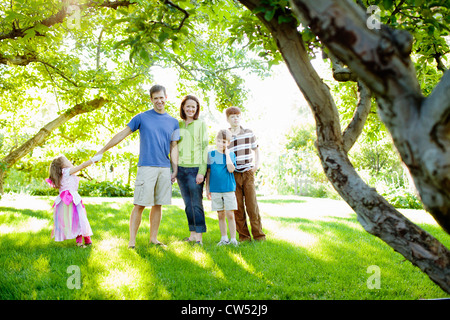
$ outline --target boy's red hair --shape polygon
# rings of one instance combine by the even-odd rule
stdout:
[[[239,107],[230,107],[226,109],[226,115],[227,119],[230,115],[237,114],[237,115],[241,114],[241,111]]]

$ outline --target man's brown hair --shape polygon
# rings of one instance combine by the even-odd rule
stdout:
[[[164,92],[165,97],[167,94],[166,95],[166,90],[164,86],[160,85],[155,85],[151,87],[149,91],[150,91],[150,96],[152,99],[152,94],[157,92],[161,92],[160,91]]]

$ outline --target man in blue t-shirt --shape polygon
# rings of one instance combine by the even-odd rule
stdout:
[[[178,121],[165,112],[165,105],[167,98],[166,90],[163,86],[155,85],[150,90],[150,95],[153,105],[153,109],[141,113],[132,118],[125,128],[111,139],[97,154],[102,154],[119,143],[132,133],[139,129],[140,139],[140,149],[138,167],[136,178],[134,196],[134,206],[130,219],[130,233],[129,248],[134,248],[138,229],[141,221],[143,211],[147,206],[151,206],[150,219],[150,242],[157,245],[163,245],[157,238],[158,231],[162,214],[162,205],[171,205],[172,184],[175,180],[177,173],[178,151],[177,142],[180,138]],[[172,174],[170,170],[172,166]]]

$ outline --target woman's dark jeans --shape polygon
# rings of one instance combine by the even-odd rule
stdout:
[[[185,206],[185,210],[188,221],[189,231],[194,231],[198,233],[205,233],[206,229],[205,218],[203,204],[203,189],[204,183],[198,184],[196,182],[196,177],[198,173],[198,167],[190,168],[178,166],[177,180]]]

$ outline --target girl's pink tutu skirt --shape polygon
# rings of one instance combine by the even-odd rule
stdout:
[[[64,200],[54,204],[54,224],[52,232],[52,237],[54,237],[56,241],[61,241],[69,239],[74,239],[80,235],[84,237],[90,236],[93,234],[87,218],[86,210],[81,200],[76,206],[74,202],[69,196],[70,202],[67,201],[67,197],[63,198]]]

